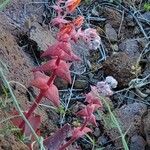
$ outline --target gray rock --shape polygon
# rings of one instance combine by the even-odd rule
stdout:
[[[81,80],[79,79],[75,81],[74,88],[77,89],[85,89],[88,85],[88,80]]]
[[[143,114],[142,123],[143,127],[142,125],[143,134],[144,133],[146,137],[146,141],[149,147],[150,147],[150,109],[147,113],[146,112],[144,116]]]
[[[94,136],[99,137],[101,132],[100,133],[100,129],[99,128],[95,128],[94,133],[93,132]]]
[[[150,12],[145,12],[145,13],[141,15],[143,16],[139,16],[139,20],[143,22],[150,22]]]
[[[147,112],[147,106],[145,104],[141,103],[139,103],[135,102],[135,103],[127,105],[125,105],[120,108],[116,110],[115,110],[114,114],[116,114],[116,117],[119,123],[123,133],[125,133],[127,130],[127,137],[131,138],[133,135],[141,133],[141,119],[143,115],[143,114]],[[115,146],[117,147],[121,147],[122,145],[122,143],[120,139],[117,139],[115,138],[120,136],[120,134],[117,128],[110,128],[112,129],[107,129],[107,132],[110,138],[112,139],[116,139],[115,142]]]
[[[136,39],[128,39],[124,41],[120,44],[119,45],[119,49],[127,54],[129,55],[127,56],[134,57],[138,57],[140,55],[139,50],[139,48],[138,43]]]
[[[145,150],[145,147],[146,143],[144,139],[142,139],[144,138],[138,135],[134,135],[131,139],[131,141],[129,142],[131,142],[130,146],[130,150]]]
[[[106,35],[111,42],[116,42],[117,40],[117,34],[114,28],[108,23],[105,25],[105,29]]]

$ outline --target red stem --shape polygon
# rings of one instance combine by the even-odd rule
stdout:
[[[41,90],[39,94],[36,98],[33,104],[29,110],[25,115],[27,119],[29,118],[36,108],[37,108],[43,97],[43,91]],[[49,79],[47,83],[48,86],[50,86],[50,85],[54,80],[56,76],[55,71],[55,69],[52,73],[52,74]],[[19,126],[19,128],[23,130],[25,123],[24,119]],[[60,62],[60,58],[57,58],[56,63],[57,67],[58,66]]]
[[[88,119],[86,118],[83,124],[80,129],[80,131],[81,131],[86,127],[88,123]]]

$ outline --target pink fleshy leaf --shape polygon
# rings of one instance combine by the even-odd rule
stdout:
[[[34,75],[34,80],[31,81],[31,85],[36,87],[42,90],[46,90],[50,87],[47,85],[48,78],[49,77],[45,75],[40,72],[35,72]]]
[[[30,124],[35,131],[38,131],[36,130],[40,127],[41,121],[41,117],[40,116],[36,114],[32,114],[29,118],[28,120]],[[11,120],[15,126],[19,127],[19,126],[23,120],[20,116],[19,117],[11,119]],[[23,132],[25,135],[26,136],[30,136],[32,134],[31,130],[27,124],[25,122],[25,127],[23,131]],[[18,115],[18,113],[15,109],[12,113],[14,115]],[[26,112],[24,112],[24,115],[26,115]]]
[[[56,63],[56,59],[52,59],[54,60],[50,60],[44,64],[40,66],[33,69],[33,71],[47,71],[45,72],[49,71],[52,71],[56,69],[57,68]]]
[[[68,124],[65,125],[60,129],[57,131],[51,136],[45,139],[43,143],[44,143],[44,144],[48,149],[49,150],[58,150],[63,142],[66,138],[68,133],[70,132],[71,128],[72,127]]]
[[[96,119],[94,115],[92,114],[89,119],[88,122],[94,125],[95,126],[97,126]]]
[[[61,62],[55,72],[57,76],[58,76],[67,81],[70,83],[71,83],[71,79],[70,70],[69,69],[71,64],[68,63],[68,65],[65,61],[61,61]]]
[[[71,82],[71,78],[69,69],[71,64],[69,63],[64,62],[66,61],[61,60],[58,66],[56,64],[56,60],[55,59],[51,60],[44,64],[32,70],[35,71],[47,71],[45,72],[50,71],[55,71],[55,74],[60,77],[69,82],[70,84]]]
[[[53,84],[51,84],[48,90],[44,93],[43,94],[45,97],[52,101],[53,104],[57,107],[59,107],[60,103],[59,97],[59,93],[57,87]]]
[[[60,55],[62,51],[63,51],[69,55],[71,54],[72,49],[71,48],[71,44],[67,42],[56,42],[56,43],[48,47],[48,49],[40,56],[42,57],[49,56],[47,55],[52,56],[58,56],[58,53]]]
[[[59,50],[54,49],[50,51],[49,50],[45,51],[41,56],[42,57],[48,57],[57,58],[58,57],[63,60],[70,61],[81,61],[81,59],[76,55],[72,52],[71,51],[70,55],[63,51],[59,49]]]
[[[77,139],[85,135],[86,133],[91,132],[93,131],[89,128],[87,127],[85,127],[81,132],[80,128],[81,130],[81,127],[76,127],[78,128],[75,128],[73,132],[72,137],[73,138]]]

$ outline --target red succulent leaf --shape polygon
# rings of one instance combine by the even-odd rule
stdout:
[[[57,131],[51,136],[45,139],[43,143],[44,143],[44,144],[48,149],[49,150],[58,150],[63,142],[66,138],[68,133],[70,132],[71,128],[72,127],[68,124],[65,125]]]
[[[84,21],[84,17],[82,16],[78,16],[73,22],[73,23],[76,28],[80,28]]]
[[[77,6],[78,8],[79,3],[80,5],[81,0],[67,0],[65,4],[66,8],[67,8],[67,12],[71,13],[72,12],[76,9]]]
[[[70,83],[71,83],[71,77],[69,67],[70,69],[71,64],[69,63],[64,62],[66,61],[61,61],[58,67],[55,71],[56,75],[62,78]]]
[[[78,128],[75,128],[72,134],[72,138],[78,139],[79,138],[85,135],[86,133],[91,132],[93,131],[89,128],[87,127],[86,127],[82,130],[81,131],[81,127],[76,127]]]
[[[48,50],[44,52],[41,56],[42,57],[47,57],[48,56],[53,58],[58,57],[63,60],[70,61],[81,61],[81,59],[76,55],[72,52],[69,53],[71,54],[68,54],[62,50],[60,49],[48,49]]]
[[[60,77],[64,79],[65,80],[67,80],[70,84],[71,82],[71,78],[69,69],[71,64],[69,63],[64,62],[66,61],[61,60],[58,66],[56,64],[56,60],[54,59],[55,60],[51,60],[44,64],[32,70],[35,71],[47,71],[45,72],[50,71],[55,71],[55,74]]]
[[[92,114],[90,117],[89,119],[88,117],[88,122],[94,125],[95,126],[97,126],[95,115]]]
[[[59,53],[60,56],[59,57],[60,59],[68,61],[81,61],[81,58],[76,55],[75,55],[72,51],[70,55],[67,54],[63,52],[61,54]]]
[[[95,109],[95,104],[88,104],[85,108],[81,110],[76,113],[77,116],[80,116],[84,118],[84,120],[86,120],[90,123],[96,126],[97,126],[95,116],[94,117],[93,113]]]
[[[29,122],[32,127],[36,132],[40,126],[41,122],[41,117],[40,116],[36,114],[32,114],[28,119]],[[11,119],[11,120],[15,126],[19,127],[19,126],[23,120],[20,115],[19,117]],[[23,132],[26,136],[30,136],[32,134],[31,130],[27,124],[25,122],[25,129],[24,127]],[[11,113],[14,115],[19,115],[17,111],[15,110]],[[24,112],[24,115],[26,115],[26,112]]]
[[[57,42],[54,44],[48,47],[48,48],[42,55],[42,57],[49,55],[53,56],[57,56],[58,51],[60,53],[62,51],[66,52],[69,56],[70,55],[72,50],[71,45],[71,44],[67,42],[64,42],[60,41],[62,42]]]
[[[85,108],[77,112],[76,115],[83,117],[90,117],[93,112],[94,112],[94,108],[93,105],[87,105]]]
[[[51,84],[48,90],[42,94],[45,96],[45,97],[52,101],[53,104],[57,107],[59,107],[60,103],[59,97],[59,93],[57,87],[53,84]]]
[[[47,82],[49,77],[45,75],[38,71],[39,72],[34,72],[34,80],[31,81],[31,85],[36,87],[42,90],[46,90],[50,87],[47,85]]]
[[[73,24],[69,23],[70,24],[67,24],[61,27],[59,32],[57,34],[57,40],[62,41],[66,41],[66,42],[70,39],[72,34],[75,30]]]
[[[57,69],[58,66],[56,64],[56,59],[53,59],[46,62],[46,63],[40,66],[33,69],[32,71],[47,71],[45,72],[49,71],[52,71],[56,69]]]

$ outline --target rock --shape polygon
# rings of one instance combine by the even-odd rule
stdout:
[[[140,47],[141,45],[143,49],[144,48],[148,42],[148,40],[144,38],[137,38],[137,40],[140,45]]]
[[[119,45],[119,49],[123,52],[124,52],[130,57],[139,57],[140,54],[139,49],[138,43],[136,39],[128,39],[124,41],[120,44]]]
[[[103,70],[106,76],[112,76],[118,81],[118,85],[117,87],[121,88],[127,86],[130,81],[135,78],[135,76],[132,72],[132,65],[133,67],[136,63],[136,60],[131,58],[126,54],[122,52],[117,52],[119,53],[116,53],[107,58],[105,62],[103,64]]]
[[[36,0],[33,0],[32,2],[32,4],[30,0],[25,0],[27,1],[21,0],[13,0],[7,7],[4,11],[5,14],[12,20],[17,24],[21,26],[24,25],[24,24],[31,15],[34,14],[34,19],[41,23],[42,23],[43,19],[43,16],[42,15],[44,11],[44,4],[40,3],[41,2],[47,2],[47,0],[41,0],[37,1],[39,2],[38,4]]]
[[[143,134],[145,135],[147,144],[148,144],[148,145],[150,149],[150,110],[148,110],[148,112],[143,115],[142,120],[142,125],[141,129]]]
[[[95,135],[93,136],[99,137],[101,132],[100,133],[100,129],[98,127],[96,129],[95,127],[93,134]]]
[[[54,83],[57,87],[59,90],[67,89],[68,87],[68,82],[64,80],[61,78],[57,77],[54,82]]]
[[[139,134],[140,134],[141,126],[141,119],[144,113],[147,112],[147,106],[145,104],[141,103],[139,103],[135,102],[135,103],[127,105],[125,105],[118,109],[116,109],[114,113],[119,123],[123,133],[125,133],[127,130],[127,137],[130,138],[134,135]],[[122,145],[122,143],[120,139],[117,139],[115,138],[120,136],[119,130],[118,132],[117,126],[116,128],[106,129],[106,131],[111,139],[113,140],[116,139],[115,142],[115,146],[117,147],[121,147]]]
[[[105,30],[107,38],[112,42],[116,42],[117,40],[117,34],[115,30],[111,25],[107,23],[105,26]]]
[[[99,137],[97,141],[98,144],[102,146],[106,144],[108,142],[108,138],[104,135],[103,135]]]
[[[139,17],[139,20],[143,22],[150,22],[150,12],[144,12],[146,13],[142,14],[143,15]]]
[[[74,88],[77,89],[86,89],[84,88],[88,87],[88,80],[83,80],[77,79],[74,84]]]
[[[55,40],[54,39],[52,36],[51,32],[45,27],[44,28],[37,22],[35,22],[31,25],[34,26],[35,29],[30,31],[30,39],[34,40],[38,45],[39,46],[41,50],[47,50],[48,46],[49,45],[53,43],[54,43]]]
[[[3,150],[29,150],[29,148],[24,144],[22,144],[24,143],[16,139],[15,138],[13,135],[10,135],[8,136],[1,137],[0,135],[0,149]]]
[[[130,150],[145,150],[145,147],[146,143],[143,137],[139,135],[133,135],[135,136],[131,137],[130,144]]]

